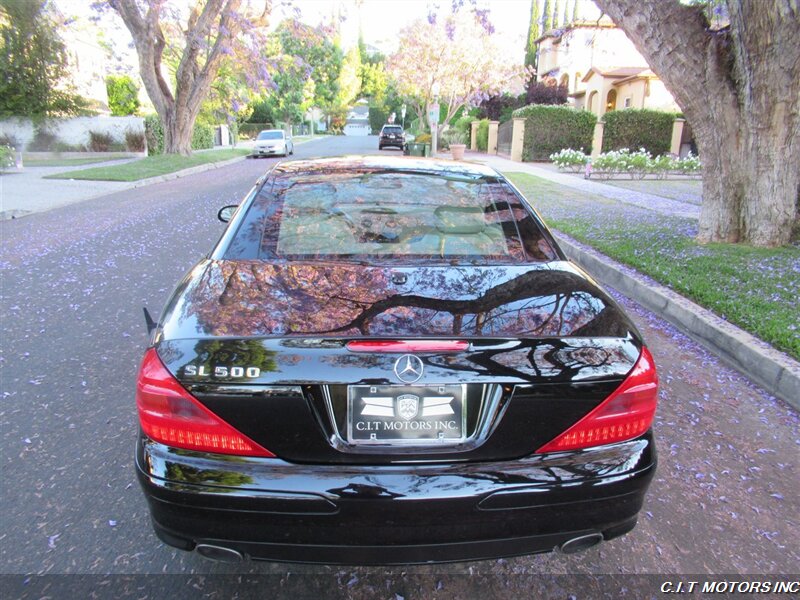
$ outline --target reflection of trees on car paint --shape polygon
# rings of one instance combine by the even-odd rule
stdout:
[[[235,471],[226,471],[194,468],[184,464],[166,462],[166,477],[172,481],[191,484],[210,484],[218,486],[232,488],[239,487],[253,483],[253,478],[243,473]],[[219,492],[226,492],[222,488]]]
[[[226,366],[257,366],[262,371],[272,372],[277,371],[276,358],[277,353],[266,348],[255,340],[200,340],[195,345],[196,356],[193,364],[217,365]]]
[[[626,335],[630,326],[610,301],[583,278],[569,271],[547,267],[438,268],[424,267],[407,271],[407,284],[393,285],[391,268],[327,263],[273,264],[256,261],[211,261],[200,278],[190,288],[184,318],[195,317],[200,327],[212,335],[243,336],[258,335],[287,336],[308,334],[342,336],[359,334],[372,335],[542,336],[585,335]]]

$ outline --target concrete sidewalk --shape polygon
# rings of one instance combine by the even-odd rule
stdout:
[[[223,161],[200,165],[179,171],[141,180],[128,182],[57,179],[43,179],[48,175],[103,166],[121,165],[139,159],[120,159],[76,166],[49,167],[25,166],[22,171],[4,173],[0,175],[0,221],[22,217],[109,194],[122,190],[149,185],[178,178],[235,163],[247,159],[246,155]],[[237,144],[236,148],[251,148],[253,143],[250,139]],[[324,137],[318,135],[316,138],[303,140],[297,145],[308,143]]]
[[[600,196],[623,203],[654,211],[666,215],[699,219],[700,207],[695,204],[671,199],[656,195],[629,190],[602,183],[571,174],[558,172],[546,167],[533,163],[515,162],[499,156],[472,152],[465,155],[465,160],[482,163],[492,167],[501,172],[524,172],[561,185]],[[446,154],[441,154],[441,158],[447,158]]]
[[[48,175],[67,172],[101,166],[121,165],[136,159],[122,159],[85,165],[52,167],[26,166],[20,171],[0,174],[0,220],[16,218],[78,202],[132,187],[135,182],[90,181],[65,179],[57,180],[43,179]]]

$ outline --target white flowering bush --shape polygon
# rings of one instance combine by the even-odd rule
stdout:
[[[653,159],[650,153],[643,148],[636,152],[629,153],[625,156],[626,160],[625,169],[631,178],[641,179],[650,172],[651,166]]]
[[[626,147],[601,154],[592,160],[592,173],[603,179],[609,179],[615,175],[626,174],[633,176],[635,166],[639,168],[646,166],[649,154],[645,152],[637,153],[635,157],[631,153]]]
[[[0,170],[5,170],[15,166],[14,149],[7,145],[0,145]]]
[[[701,164],[699,158],[691,154],[682,159],[666,154],[653,158],[650,153],[643,148],[633,152],[626,148],[602,153],[591,161],[590,174],[603,179],[608,179],[621,175],[627,175],[634,179],[641,179],[650,173],[661,179],[672,173],[689,174],[696,174],[701,170]]]
[[[674,155],[668,154],[664,154],[650,160],[649,171],[654,174],[660,179],[665,179],[668,174],[677,170],[678,168],[678,160]]]
[[[699,157],[695,156],[690,152],[687,156],[677,162],[677,167],[680,172],[686,174],[695,174],[700,172],[701,168],[701,163]]]
[[[567,149],[562,149],[560,152],[551,154],[549,158],[560,170],[569,170],[573,172],[579,172],[583,170],[590,159],[588,155],[579,150]]]

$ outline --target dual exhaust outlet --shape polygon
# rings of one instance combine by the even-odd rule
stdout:
[[[196,552],[207,559],[219,562],[230,563],[235,563],[242,562],[245,558],[243,554],[237,550],[227,547],[210,544],[198,544],[195,548]],[[572,554],[586,550],[600,543],[604,539],[602,533],[598,532],[573,538],[563,543],[557,547],[557,550],[564,554]]]

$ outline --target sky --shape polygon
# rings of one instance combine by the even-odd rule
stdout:
[[[329,23],[333,14],[337,11],[344,17],[340,27],[342,45],[346,51],[357,43],[360,24],[366,42],[388,55],[396,50],[400,30],[419,19],[425,19],[433,11],[445,16],[451,12],[452,0],[285,0],[274,2],[270,25],[276,27],[283,18],[292,17],[299,11],[301,20],[312,26],[322,22]],[[138,61],[128,32],[118,16],[109,10],[98,20],[90,0],[52,0],[63,16],[78,18],[71,27],[72,35],[65,36],[65,43],[70,44],[95,46],[98,36],[91,33],[102,33],[102,38],[114,47],[113,58],[105,70],[111,73],[125,72],[131,74],[138,71]],[[524,60],[524,48],[530,14],[531,0],[464,0],[465,7],[489,8],[489,19],[495,29],[494,41],[512,64],[522,64]],[[598,12],[590,0],[582,0],[581,14],[585,17]],[[185,8],[193,4],[194,0],[171,0],[172,4]],[[264,0],[248,0],[253,7],[261,6]]]
[[[427,0],[364,0],[359,10],[354,0],[341,0],[335,3],[328,0],[296,0],[295,5],[301,10],[301,20],[313,25],[329,18],[336,5],[340,5],[346,20],[341,24],[342,45],[348,47],[357,43],[359,24],[359,12],[365,42],[375,46],[387,54],[396,50],[399,31],[417,19],[426,19],[432,8],[443,15],[451,11],[449,0],[434,2]],[[530,11],[530,0],[477,0],[479,8],[490,8],[490,19],[496,30],[498,44],[514,62],[522,63],[524,58],[524,47]]]
[[[362,0],[360,11],[355,0],[295,0],[282,3],[275,2],[271,23],[276,26],[283,17],[293,16],[293,9],[298,8],[302,20],[312,26],[324,21],[329,22],[332,14],[338,7],[344,19],[341,25],[341,42],[346,49],[357,43],[360,20],[362,25],[365,42],[379,48],[383,53],[388,54],[396,50],[398,32],[417,19],[425,19],[432,9],[446,15],[451,9],[451,0]],[[524,46],[530,11],[530,0],[475,0],[478,7],[490,9],[490,20],[495,27],[497,43],[514,62],[522,63],[524,58]],[[83,21],[96,14],[89,0],[54,0],[62,15],[77,15]],[[117,20],[122,28],[114,27],[113,37],[129,37],[117,16],[106,15],[96,27],[106,26]],[[192,0],[172,0],[177,4],[191,5]],[[259,6],[262,0],[251,0],[252,6]]]

